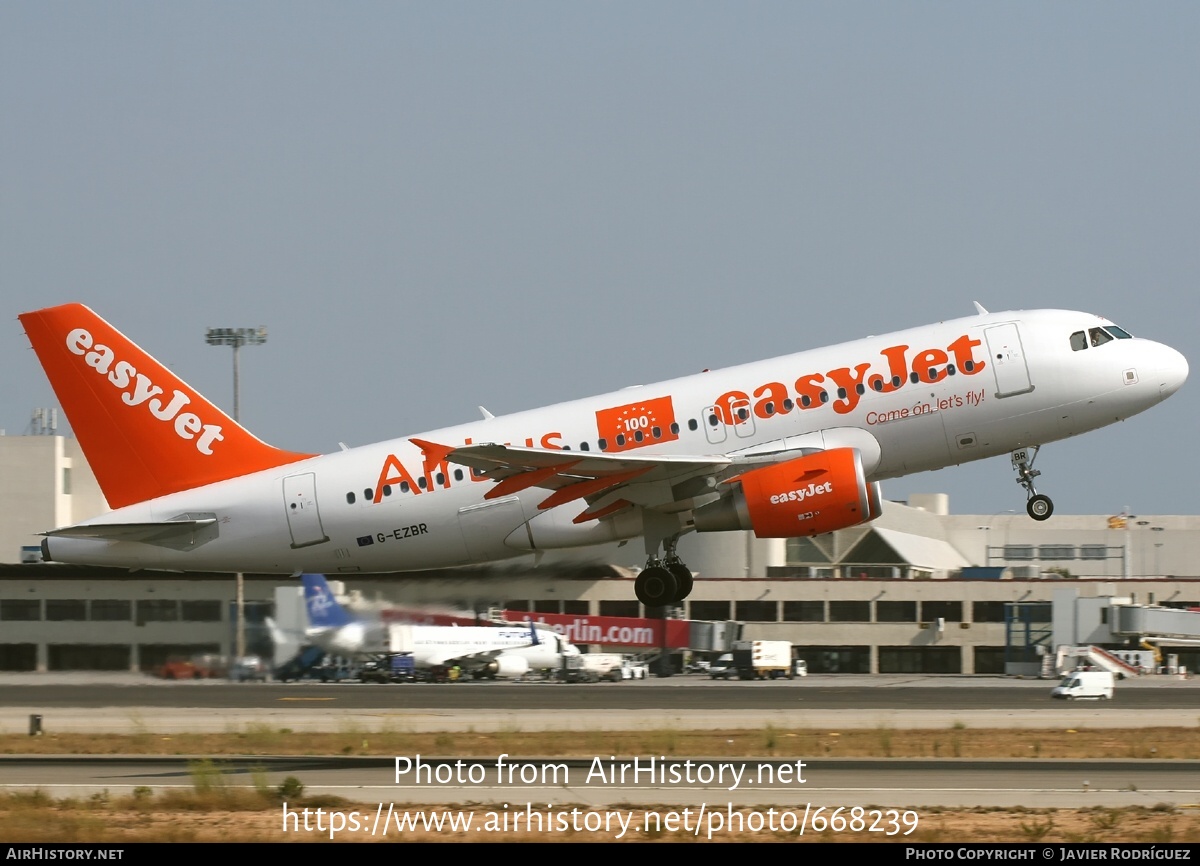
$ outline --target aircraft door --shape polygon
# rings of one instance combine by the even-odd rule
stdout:
[[[285,511],[292,539],[292,549],[323,543],[329,540],[323,530],[316,497],[314,473],[297,474],[283,478],[283,491],[285,502]]]
[[[1002,398],[1030,392],[1035,389],[1030,378],[1018,328],[1016,323],[1006,323],[985,329],[985,338],[988,346],[990,363],[994,372],[997,386],[996,398]]]
[[[756,427],[754,414],[749,400],[739,400],[731,405],[730,410],[732,414],[733,428],[737,438],[751,438],[755,433]]]
[[[712,444],[719,444],[725,442],[728,437],[727,428],[722,418],[722,410],[715,406],[707,406],[702,413],[702,422],[708,442]]]

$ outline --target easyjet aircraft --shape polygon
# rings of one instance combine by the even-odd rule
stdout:
[[[1088,313],[1048,310],[978,315],[499,417],[319,456],[279,450],[261,442],[83,305],[71,304],[19,316],[113,511],[82,524],[46,531],[42,549],[46,560],[132,568],[338,574],[434,569],[644,536],[647,561],[634,590],[646,606],[663,606],[688,596],[693,576],[676,554],[677,539],[689,531],[751,530],[760,537],[806,537],[870,521],[881,513],[879,480],[1009,453],[1034,520],[1051,517],[1052,501],[1035,490],[1034,458],[1039,446],[1119,421],[1161,402],[1184,384],[1189,368],[1181,354]]]

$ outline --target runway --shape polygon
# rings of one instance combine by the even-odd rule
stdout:
[[[358,803],[448,805],[466,802],[558,804],[570,803],[602,808],[619,804],[689,806],[724,804],[802,809],[806,806],[912,808],[979,806],[1013,808],[1154,806],[1161,803],[1200,809],[1200,761],[1087,760],[1001,761],[942,759],[821,759],[803,760],[734,759],[640,756],[636,768],[629,759],[610,760],[608,756],[580,760],[517,758],[422,759],[429,774],[421,776],[411,756],[307,758],[269,757],[219,760],[225,785],[278,787],[289,775],[303,780],[307,793],[332,794]],[[55,798],[86,798],[105,791],[111,797],[131,795],[137,787],[194,789],[194,758],[74,757],[35,758],[2,756],[0,762],[4,790],[40,790]]]
[[[811,677],[784,683],[718,682],[695,676],[585,685],[542,683],[466,683],[454,685],[240,684],[213,681],[162,682],[134,674],[0,674],[0,734],[27,734],[31,715],[38,715],[44,732],[143,734],[234,733],[257,730],[381,732],[530,732],[555,730],[718,729],[838,730],[856,728],[1081,728],[1193,727],[1200,722],[1200,682],[1166,678],[1121,682],[1112,702],[1060,702],[1048,697],[1053,681],[968,677]],[[634,784],[598,782],[586,761],[546,761],[566,768],[552,784],[497,778],[494,758],[462,759],[481,766],[479,783],[433,785],[396,778],[395,755],[372,757],[289,758],[253,757],[223,764],[229,785],[277,784],[289,776],[301,777],[308,792],[333,794],[356,802],[448,804],[480,802],[676,805],[770,805],[789,808],[875,806],[887,808],[1143,806],[1200,804],[1200,761],[858,760],[815,758],[806,762],[802,784],[793,777],[781,785],[773,775],[736,785],[712,782],[658,784],[643,774]],[[38,788],[57,798],[130,793],[138,786],[193,788],[189,757],[0,757],[3,786],[11,790]],[[756,765],[771,761],[709,757],[693,758],[710,767],[737,762]],[[520,759],[529,768],[540,763],[534,758]]]
[[[1121,682],[1112,702],[1063,702],[1050,699],[1051,681],[966,677],[812,677],[786,682],[718,682],[694,676],[584,685],[541,683],[465,683],[456,685],[278,684],[233,684],[219,681],[163,682],[132,674],[101,675],[7,674],[0,677],[0,733],[25,733],[32,715],[40,715],[45,732],[145,733],[236,732],[252,725],[303,731],[466,731],[629,730],[652,726],[679,729],[842,728],[944,728],[954,726],[1005,728],[1195,726],[1200,720],[1200,681],[1169,678]]]

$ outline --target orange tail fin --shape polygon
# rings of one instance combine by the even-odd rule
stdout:
[[[18,316],[110,506],[116,508],[315,456],[276,449],[257,439],[86,306],[67,304]]]

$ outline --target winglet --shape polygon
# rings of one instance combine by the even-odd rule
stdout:
[[[74,303],[21,314],[19,318],[110,507],[116,508],[299,461],[315,455],[278,450],[259,440],[86,306]]]
[[[974,305],[979,315],[988,315],[989,311],[982,306],[978,301],[973,301]]]
[[[531,618],[527,618],[527,623],[530,629],[531,645],[540,645],[541,642],[537,634],[537,629]]]

